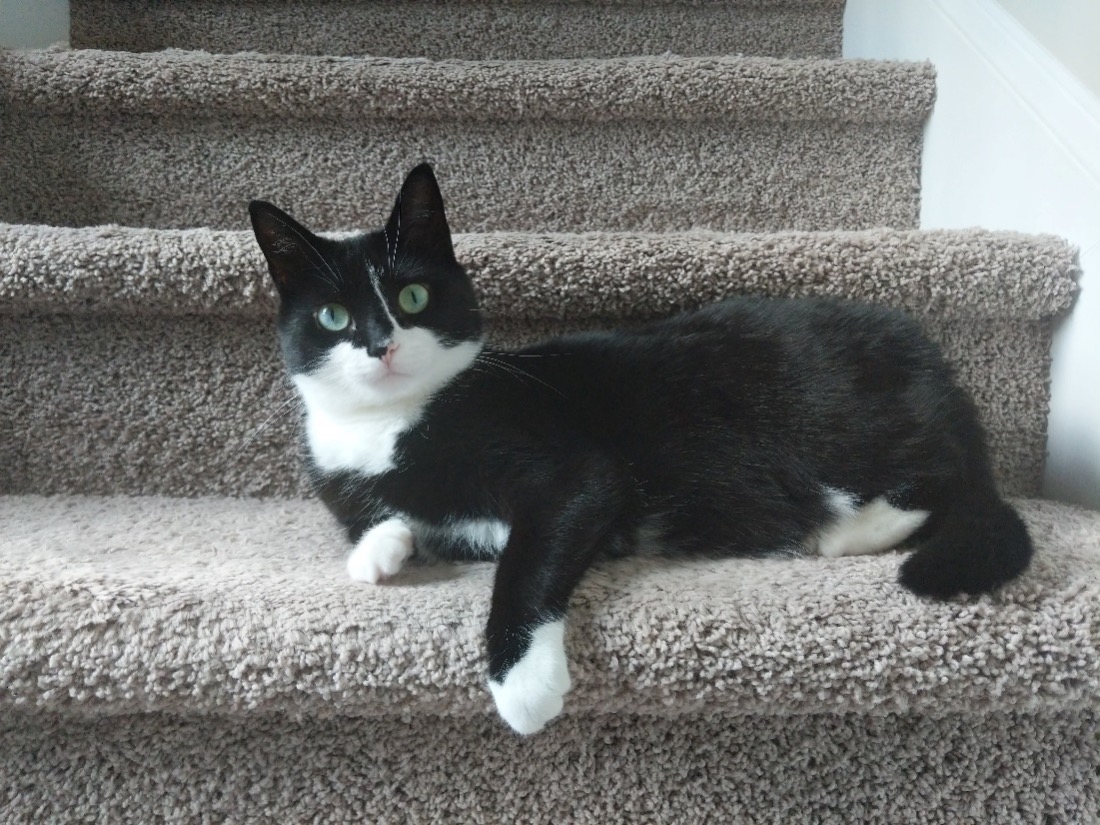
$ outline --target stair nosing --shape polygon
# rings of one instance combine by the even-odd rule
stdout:
[[[932,313],[940,317],[1043,319],[1057,317],[1071,306],[1078,291],[1077,249],[1055,236],[984,230],[880,230],[750,233],[695,231],[664,233],[617,232],[565,233],[512,232],[455,234],[456,253],[473,276],[487,310],[522,320],[575,317],[638,319],[705,302],[744,290],[758,294],[826,294],[892,303],[919,314]],[[0,224],[0,316],[28,311],[51,314],[168,314],[270,316],[276,301],[252,234],[248,230],[149,229],[112,226],[73,228]],[[907,280],[875,268],[890,264],[911,267],[920,276]],[[519,284],[523,288],[522,307],[510,293]],[[761,271],[743,273],[738,266],[752,266]]]

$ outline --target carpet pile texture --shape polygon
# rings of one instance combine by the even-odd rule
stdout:
[[[502,0],[238,0],[72,0],[71,46],[0,55],[0,823],[140,822],[519,823],[1097,823],[1100,810],[1100,514],[1040,499],[1052,333],[1076,297],[1077,253],[1058,238],[979,230],[919,231],[921,132],[936,95],[931,65],[839,60],[842,0],[601,0],[591,3]],[[482,631],[489,607],[492,566],[413,566],[382,588],[350,583],[336,527],[303,484],[296,433],[299,413],[281,369],[273,327],[274,299],[246,220],[249,199],[269,199],[321,233],[375,227],[388,212],[403,174],[424,159],[436,166],[461,260],[471,269],[496,347],[567,331],[634,323],[733,294],[828,295],[904,307],[943,348],[986,423],[999,483],[1020,509],[1038,549],[1031,571],[995,595],[937,603],[914,598],[894,583],[902,552],[846,559],[630,559],[600,564],[578,589],[565,635],[574,685],[563,716],[533,738],[515,737],[494,714],[485,685]]]

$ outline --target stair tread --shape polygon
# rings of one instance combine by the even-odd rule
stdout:
[[[867,123],[891,121],[922,122],[930,112],[935,94],[935,72],[930,63],[846,59],[787,59],[747,56],[680,57],[675,55],[539,60],[484,61],[241,53],[228,55],[178,49],[141,53],[56,49],[0,52],[0,102],[50,113],[95,112],[216,116],[295,118],[379,116],[413,118],[456,116],[471,119],[550,119],[597,121],[626,118],[654,120],[761,119],[786,121],[830,119]]]
[[[293,500],[0,496],[0,530],[6,550],[0,559],[0,708],[84,714],[150,712],[237,714],[263,712],[379,716],[422,712],[463,717],[487,712],[480,633],[486,619],[493,568],[488,564],[411,567],[383,587],[352,583],[343,571],[343,541],[318,502]],[[567,639],[575,687],[566,712],[773,714],[918,712],[936,715],[1094,707],[1100,686],[1100,514],[1043,500],[1017,501],[1038,548],[1035,563],[1024,577],[991,597],[942,603],[919,600],[894,584],[900,554],[833,560],[818,559],[665,561],[653,558],[605,562],[591,572],[575,595]]]
[[[489,318],[536,319],[636,318],[658,315],[736,294],[790,295],[816,294],[876,301],[943,318],[967,317],[1037,319],[1055,317],[1069,308],[1076,294],[1076,251],[1062,239],[1050,236],[970,229],[962,230],[884,230],[747,234],[712,232],[652,233],[492,233],[456,235],[456,253],[473,275]],[[0,224],[0,312],[272,315],[275,297],[251,231],[159,230],[111,226],[80,228]]]

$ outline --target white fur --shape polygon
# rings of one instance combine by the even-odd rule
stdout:
[[[409,520],[415,535],[426,541],[426,546],[430,549],[432,540],[448,543],[454,542],[464,544],[482,557],[498,556],[504,549],[510,534],[510,526],[504,522],[494,519],[468,519],[464,520],[450,520],[441,524]]]
[[[367,408],[353,413],[333,414],[321,405],[311,405],[306,391],[301,391],[307,405],[306,430],[309,447],[314,460],[321,469],[327,472],[351,470],[371,475],[379,474],[394,468],[394,450],[397,438],[418,420],[422,409],[422,404],[396,404],[389,407]]]
[[[391,311],[381,286],[381,273],[372,265],[368,261],[368,274],[370,282],[375,293],[378,298],[380,305],[396,331],[400,329],[398,322]]]
[[[376,584],[383,580],[396,574],[413,552],[413,534],[407,524],[400,518],[391,518],[376,525],[362,536],[347,560],[347,572],[353,580]]]
[[[856,499],[854,495],[845,491],[832,488],[826,486],[825,493],[830,507],[834,512],[838,520],[844,520],[855,516],[858,510],[855,504]]]
[[[842,491],[827,489],[826,493],[837,517],[835,521],[824,528],[816,535],[816,547],[820,555],[831,558],[876,553],[895,547],[919,528],[929,516],[929,512],[921,510],[903,510],[893,507],[883,498],[876,498],[861,508],[855,508],[853,496]]]
[[[546,723],[561,713],[564,703],[563,696],[572,688],[564,647],[564,621],[559,620],[542,625],[533,632],[530,646],[521,660],[509,670],[502,683],[490,680],[489,687],[499,713],[512,729],[521,734],[532,734],[542,729]]]
[[[442,529],[454,535],[471,546],[487,553],[498,554],[503,551],[510,534],[510,526],[503,522],[493,519],[481,519],[451,522]]]
[[[481,348],[480,342],[467,342],[445,348],[430,331],[422,328],[403,329],[396,327],[393,340],[394,351],[388,368],[381,358],[371,358],[364,349],[343,341],[331,349],[320,366],[312,372],[294,375],[293,380],[305,404],[307,438],[314,460],[323,471],[351,470],[373,475],[394,467],[394,446],[399,435],[417,422],[430,396],[471,364]]]

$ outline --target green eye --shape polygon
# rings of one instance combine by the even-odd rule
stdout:
[[[331,332],[338,332],[343,330],[348,327],[350,320],[350,316],[346,308],[339,304],[326,304],[316,311],[315,316],[318,324],[324,329]]]
[[[398,303],[402,311],[409,314],[415,314],[420,312],[426,308],[429,298],[429,293],[427,287],[421,284],[409,284],[402,289],[398,296]]]

